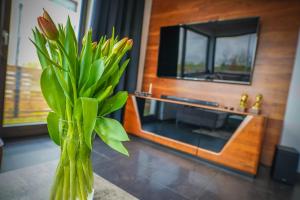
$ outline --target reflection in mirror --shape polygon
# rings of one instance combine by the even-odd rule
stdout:
[[[246,34],[238,36],[224,37],[218,37],[216,40],[216,51],[214,61],[214,71],[215,75],[214,80],[230,80],[237,81],[250,82],[250,78],[251,72],[252,62],[255,46],[256,34],[250,33],[252,34]]]
[[[137,97],[137,102],[142,128],[143,130],[162,136],[195,146],[215,152],[220,152],[244,119],[246,116],[225,112],[224,112],[179,104]]]
[[[184,30],[186,31],[186,42],[184,57],[182,72],[184,78],[206,78],[202,76],[205,75],[206,71],[206,56],[208,41],[208,37],[192,29],[185,28]]]

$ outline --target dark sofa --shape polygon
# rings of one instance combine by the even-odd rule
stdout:
[[[177,111],[176,118],[176,123],[182,122],[185,123],[194,125],[202,127],[206,127],[212,129],[217,129],[222,127],[226,121],[228,114],[226,113],[214,110],[211,110],[193,107],[187,106],[183,107]]]

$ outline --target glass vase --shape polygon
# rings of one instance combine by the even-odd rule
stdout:
[[[60,120],[59,123],[60,145],[61,150],[59,162],[56,171],[54,180],[51,191],[50,198],[52,200],[75,200],[79,199],[82,200],[86,200],[93,199],[93,195],[94,191],[93,186],[94,180],[91,157],[91,151],[85,142],[83,132],[82,126],[82,122],[74,121],[70,121]]]

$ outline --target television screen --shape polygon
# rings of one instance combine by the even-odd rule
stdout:
[[[160,36],[160,41],[157,76],[164,77],[192,80],[203,80],[219,82],[250,84],[253,69],[257,40],[259,17],[251,18],[201,23],[179,25],[166,27],[161,27]]]

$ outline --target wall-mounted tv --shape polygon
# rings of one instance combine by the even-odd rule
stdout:
[[[259,18],[257,17],[219,21],[215,21],[203,23],[183,24],[165,27],[161,27],[160,32],[160,40],[158,64],[157,77],[163,77],[190,80],[201,80],[217,82],[222,82],[246,84],[251,84],[255,58],[258,34]]]

